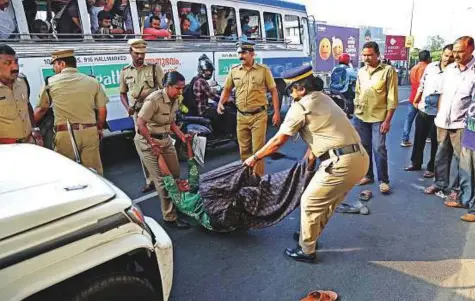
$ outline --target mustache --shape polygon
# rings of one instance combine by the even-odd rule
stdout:
[[[12,76],[14,74],[18,74],[19,72],[19,70],[12,70],[11,72]]]

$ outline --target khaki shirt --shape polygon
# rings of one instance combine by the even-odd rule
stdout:
[[[365,122],[371,123],[384,121],[388,111],[396,109],[398,102],[398,80],[397,73],[394,68],[381,62],[372,72],[369,71],[367,65],[359,70],[356,86],[355,105],[355,116]]]
[[[232,68],[227,77],[224,87],[227,89],[231,89],[236,88],[236,104],[239,110],[246,112],[254,111],[263,106],[267,106],[268,102],[266,93],[268,89],[276,87],[275,82],[270,70],[267,66],[259,64],[255,62],[251,69],[249,70],[242,65],[236,66]]]
[[[43,87],[40,93],[40,98],[38,107],[45,108],[53,107],[55,121],[55,125],[65,124],[68,119],[71,123],[92,124],[96,123],[96,117],[95,110],[105,106],[109,101],[99,82],[95,79],[87,75],[79,73],[77,68],[64,68],[62,72],[51,77],[48,82],[52,102],[52,106],[45,87]]]
[[[157,65],[144,63],[144,65],[140,67],[136,67],[132,64],[124,67],[120,74],[120,93],[129,93],[132,98],[130,101],[130,106],[134,106],[137,97],[138,97],[143,86],[145,90],[146,89],[151,89],[156,88],[163,89],[163,82],[164,74],[163,69]],[[153,75],[153,68],[155,68],[155,80],[154,82]],[[137,108],[138,110],[141,106],[137,104]],[[155,83],[156,87],[153,87]]]
[[[13,84],[13,89],[11,89],[7,86],[0,83],[0,138],[11,138],[20,139],[28,137],[32,133],[32,128],[28,106],[29,102],[28,95],[28,89],[24,80],[18,77]]]
[[[176,119],[176,113],[178,109],[180,101],[176,100],[171,101],[164,89],[153,92],[145,99],[143,106],[138,115],[138,117],[144,119],[147,123],[147,127],[151,134],[171,133],[171,125]]]
[[[357,132],[343,111],[335,103],[330,97],[320,92],[314,92],[305,96],[299,101],[292,104],[278,132],[288,136],[293,136],[297,133],[300,133],[301,137],[309,146],[315,156],[319,157],[331,149],[340,148],[348,145],[360,143],[360,138]]]

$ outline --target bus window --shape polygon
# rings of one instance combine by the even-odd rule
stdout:
[[[32,39],[40,41],[48,41],[54,39],[67,39],[82,40],[82,27],[77,0],[50,0],[36,1],[24,0],[23,5],[30,33]]]
[[[202,37],[209,37],[209,29],[207,15],[206,6],[202,4],[187,2],[178,2],[178,7],[180,19],[181,33],[183,39],[194,39]]]
[[[292,15],[286,15],[285,18],[284,26],[286,35],[286,38],[290,44],[302,44],[301,33],[301,27],[299,19],[299,17]]]
[[[176,35],[173,21],[172,6],[169,0],[142,0],[137,2],[138,14],[140,19],[139,22],[144,39],[146,40],[169,39]]]
[[[260,16],[258,11],[242,9],[238,12],[240,12],[241,23],[241,27],[242,35],[245,36],[250,39],[257,39],[261,37],[260,24]]]
[[[236,13],[234,8],[227,7],[221,6],[214,6],[213,4],[212,8],[213,18],[213,24],[214,34],[218,39],[222,40],[237,41]]]
[[[302,41],[304,46],[304,50],[307,56],[310,56],[311,52],[309,38],[310,40],[309,34],[308,19],[306,18],[301,18],[301,33]]]
[[[266,40],[271,41],[281,41],[283,40],[283,36],[282,17],[280,14],[264,12],[264,19],[265,23],[264,23],[266,35]]]
[[[14,34],[18,33],[14,10],[13,5],[10,1],[0,1],[0,40],[13,39],[19,39],[19,36]]]

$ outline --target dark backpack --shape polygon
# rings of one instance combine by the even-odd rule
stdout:
[[[190,83],[185,86],[183,94],[183,105],[187,107],[190,115],[197,115],[198,113],[198,109],[196,101],[193,87],[196,81],[200,78],[199,76],[195,76],[191,81]]]
[[[335,68],[331,75],[331,81],[330,86],[331,90],[341,92],[344,88],[347,81],[347,67],[345,66],[340,66]]]

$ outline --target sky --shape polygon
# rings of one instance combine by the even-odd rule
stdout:
[[[294,0],[289,1],[305,4],[309,15],[314,15],[316,20],[325,21],[330,25],[351,26],[365,25],[386,28],[385,34],[409,35],[410,29],[412,0]],[[426,45],[428,36],[441,35],[447,42],[453,42],[458,36],[469,35],[475,36],[475,0],[414,0],[414,14],[412,35],[415,36],[415,46],[421,48]]]

